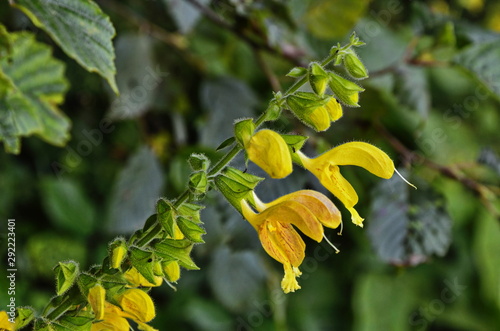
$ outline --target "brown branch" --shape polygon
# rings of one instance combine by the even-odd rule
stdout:
[[[478,196],[483,204],[496,218],[500,220],[500,214],[493,204],[491,202],[487,195],[491,190],[484,185],[458,172],[454,169],[434,162],[417,152],[409,150],[403,143],[394,136],[380,123],[375,123],[376,128],[388,141],[396,151],[400,154],[407,165],[412,164],[416,164],[423,165],[438,172],[442,175],[458,182],[464,186],[464,187]]]
[[[255,49],[254,50],[255,57],[257,61],[263,72],[267,78],[272,88],[275,92],[281,91],[281,85],[278,78],[276,76],[268,64],[263,57],[262,53],[258,51],[260,50]]]

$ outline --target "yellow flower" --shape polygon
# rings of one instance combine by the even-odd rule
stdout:
[[[300,288],[296,279],[301,273],[299,267],[305,256],[305,244],[293,226],[297,227],[304,234],[318,242],[323,239],[323,226],[335,228],[341,223],[341,215],[335,205],[327,198],[319,192],[308,190],[302,190],[287,195],[267,204],[261,202],[258,198],[254,197],[257,210],[261,213],[255,213],[245,200],[242,200],[241,205],[243,215],[257,231],[263,247],[268,254],[284,266],[284,277],[281,284],[282,288],[285,293],[293,292]]]
[[[336,147],[325,153],[313,159],[307,157],[299,151],[297,153],[304,167],[316,176],[325,188],[326,188],[340,200],[350,212],[353,223],[361,227],[363,226],[363,220],[354,208],[359,199],[356,192],[349,182],[341,175],[339,165],[354,165],[362,167],[377,176],[386,179],[391,178],[395,170],[394,163],[383,151],[372,145],[362,142],[350,142]]]
[[[104,313],[102,321],[97,322],[92,324],[91,331],[130,331],[130,326],[128,322],[123,315],[123,311],[118,307],[106,301],[104,303]]]
[[[155,283],[152,283],[147,280],[135,267],[132,267],[124,273],[124,277],[127,281],[129,285],[126,286],[133,287],[150,287],[161,286],[164,279],[160,276],[155,275],[154,277]]]
[[[249,159],[265,171],[273,178],[283,178],[289,175],[292,171],[292,161],[288,146],[282,137],[277,133],[271,130],[266,129],[256,132],[245,144],[245,148]]]
[[[128,289],[122,294],[117,298],[118,303],[121,307],[123,311],[122,316],[130,318],[137,322],[145,323],[151,321],[155,316],[155,308],[153,302],[151,298],[148,294],[143,291],[139,289]]]
[[[88,301],[94,313],[97,320],[101,320],[104,318],[105,310],[105,296],[106,292],[104,288],[99,284],[97,284],[89,290],[88,297]]]
[[[6,311],[0,311],[0,330],[12,331],[15,330],[15,324],[10,322],[9,320],[9,316]]]

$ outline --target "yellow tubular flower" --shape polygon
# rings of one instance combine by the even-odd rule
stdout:
[[[104,288],[99,284],[97,284],[89,290],[88,297],[88,301],[94,313],[97,320],[101,320],[104,318],[105,308],[104,310],[105,300],[105,296],[106,292]]]
[[[105,301],[104,304],[104,313],[103,320],[97,323],[92,323],[91,331],[130,331],[130,326],[127,320],[123,316],[123,312],[120,308]]]
[[[148,294],[143,291],[139,289],[128,289],[122,294],[117,298],[118,303],[121,307],[123,311],[122,316],[127,317],[139,322],[145,323],[151,321],[155,316],[155,308],[152,300]]]
[[[15,324],[10,322],[9,320],[9,316],[6,311],[0,311],[0,330],[12,331],[15,330]]]
[[[284,277],[281,284],[282,288],[285,293],[293,292],[300,288],[296,278],[301,275],[299,267],[305,256],[305,244],[293,226],[297,227],[304,234],[318,242],[323,239],[323,225],[330,227],[337,227],[340,223],[340,214],[337,208],[323,195],[318,192],[307,190],[303,190],[282,197],[268,204],[264,204],[255,197],[259,214],[255,213],[245,200],[242,200],[241,205],[243,215],[257,231],[263,247],[268,254],[284,266]]]
[[[245,148],[249,159],[265,171],[273,178],[283,178],[289,175],[292,171],[292,162],[290,153],[287,145],[283,138],[277,133],[271,130],[265,129],[259,131],[252,136],[245,145]]]
[[[325,153],[313,159],[310,159],[300,152],[297,153],[304,167],[316,176],[325,188],[326,188],[340,200],[350,212],[353,223],[359,226],[363,227],[363,220],[354,208],[359,199],[356,192],[349,182],[341,175],[338,165],[354,165],[362,167],[377,176],[386,179],[391,178],[395,170],[394,163],[383,151],[372,145],[362,142],[350,142],[336,147]]]
[[[127,287],[152,287],[161,286],[163,279],[161,276],[154,276],[155,283],[152,283],[147,280],[136,268],[132,267],[124,273],[124,277],[127,281],[128,283]]]
[[[336,99],[332,97],[330,100],[324,107],[327,111],[330,119],[332,122],[337,120],[342,117],[343,113],[342,108],[340,104]]]

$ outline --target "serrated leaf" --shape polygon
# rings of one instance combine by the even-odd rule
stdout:
[[[17,307],[16,310],[15,326],[16,330],[18,330],[28,325],[35,317],[35,312],[33,308],[29,307]]]
[[[334,2],[327,0],[316,0],[312,1],[303,19],[309,31],[316,37],[329,40],[342,38],[353,28],[365,11],[369,2],[368,0],[338,0]]]
[[[162,257],[165,261],[174,260],[178,261],[181,266],[187,269],[193,270],[197,270],[199,269],[196,265],[192,260],[190,256],[191,251],[194,245],[191,241],[185,239],[181,240],[169,239],[165,239],[152,244],[152,247],[158,256]]]
[[[64,77],[64,64],[60,61],[53,58],[49,47],[36,41],[33,35],[25,32],[11,34],[12,46],[12,62],[5,58],[0,59],[0,141],[3,141],[7,152],[16,154],[20,152],[20,137],[34,134],[46,141],[57,146],[63,146],[69,138],[70,121],[56,106],[63,102],[68,83]]]
[[[471,45],[456,55],[453,60],[454,63],[464,68],[474,76],[478,80],[482,83],[500,99],[500,86],[498,83],[500,80],[500,68],[498,64],[500,61],[500,40]]]
[[[394,177],[377,185],[373,192],[373,199],[371,207],[371,216],[368,222],[368,235],[377,254],[383,261],[398,265],[414,265],[424,262],[432,255],[444,256],[451,242],[451,220],[445,210],[443,197],[435,191],[426,183],[414,178],[409,179],[417,185],[418,190],[414,190],[398,177]],[[405,176],[405,171],[399,171]]]
[[[188,219],[181,216],[177,218],[177,224],[179,228],[186,238],[194,242],[199,243],[204,243],[204,241],[202,237],[206,232],[203,228],[196,223],[191,221]]]
[[[91,72],[96,72],[106,79],[114,92],[118,94],[118,90],[114,76],[116,72],[114,61],[114,52],[112,40],[115,34],[115,30],[108,16],[104,14],[96,3],[90,0],[77,1],[71,0],[15,0],[11,2],[31,18],[34,24],[48,33],[64,51],[68,55],[77,61],[82,67]]]
[[[428,117],[430,106],[430,96],[428,84],[428,79],[426,75],[425,69],[403,65],[401,65],[395,72],[394,92],[398,99],[400,104],[407,106],[410,110],[415,111],[424,118]]]
[[[236,141],[235,137],[231,137],[226,139],[216,148],[216,152],[217,151],[221,150],[231,145]]]
[[[155,277],[153,270],[153,265],[154,257],[153,252],[149,251],[143,250],[137,247],[131,247],[129,250],[130,261],[132,265],[136,268],[143,277],[151,283],[156,283]]]
[[[61,262],[55,267],[56,279],[56,292],[58,296],[66,292],[75,282],[79,274],[79,264],[73,261],[69,261],[67,262]]]

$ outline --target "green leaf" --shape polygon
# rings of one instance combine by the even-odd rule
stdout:
[[[493,217],[483,212],[482,214],[475,218],[476,228],[474,243],[474,254],[476,258],[477,272],[479,279],[480,288],[483,295],[486,298],[492,303],[496,305],[497,309],[500,309],[500,227],[498,221]]]
[[[178,261],[181,266],[187,269],[194,270],[200,270],[192,260],[190,256],[191,251],[194,245],[191,241],[184,239],[180,240],[170,239],[164,239],[164,240],[153,243],[152,246],[157,255],[161,257],[167,261],[170,260],[174,260]]]
[[[177,218],[177,224],[182,233],[184,234],[186,238],[194,242],[199,243],[204,243],[202,236],[207,233],[206,232],[203,228],[196,223],[189,220],[181,216]]]
[[[309,31],[316,37],[327,40],[338,39],[342,38],[352,29],[359,19],[364,13],[369,3],[369,0],[339,0],[335,1],[325,0],[316,0],[312,1],[303,19]]]
[[[79,266],[77,262],[71,261],[66,262],[59,262],[55,268],[56,278],[56,292],[58,296],[66,292],[75,282],[79,274]]]
[[[444,207],[444,198],[425,183],[414,178],[408,179],[416,184],[418,190],[413,189],[397,176],[390,179],[380,182],[373,191],[373,201],[371,207],[371,215],[368,225],[368,234],[374,248],[380,258],[385,262],[400,265],[414,265],[424,262],[433,254],[442,256],[446,253],[451,241],[451,220]],[[406,171],[400,171],[405,177]]]
[[[18,330],[28,325],[35,317],[35,312],[33,308],[29,307],[17,307],[16,309],[16,313],[15,324],[16,330]]]
[[[115,34],[115,30],[108,16],[104,14],[96,3],[90,0],[12,0],[13,4],[24,12],[32,20],[35,25],[48,33],[64,51],[67,55],[73,58],[83,67],[90,72],[96,72],[107,80],[114,92],[118,94],[118,90],[114,76],[116,72],[115,66],[113,61],[115,56],[112,41]]]
[[[139,272],[147,280],[151,283],[156,283],[154,276],[153,268],[153,264],[154,258],[153,252],[149,251],[143,250],[137,247],[132,247],[129,249],[130,259],[132,264]]]
[[[5,58],[0,58],[0,141],[3,141],[7,152],[16,154],[20,152],[20,137],[34,134],[46,141],[57,146],[64,146],[69,138],[70,121],[56,106],[63,102],[68,83],[63,75],[65,65],[60,61],[53,58],[49,47],[36,41],[33,35],[25,32],[11,34],[12,48],[12,62]]]
[[[12,42],[10,38],[9,34],[4,25],[0,24],[0,58],[1,58],[7,55],[10,55],[12,50]]]
[[[500,86],[498,83],[500,80],[500,68],[498,64],[500,61],[500,41],[496,40],[472,45],[459,53],[454,58],[454,63],[464,68],[496,95],[497,98],[500,98]]]
[[[411,110],[415,111],[424,118],[427,118],[430,108],[430,96],[427,77],[424,69],[402,65],[395,71],[395,77],[394,92],[398,99],[400,104],[407,106]]]
[[[198,21],[201,16],[200,10],[187,1],[183,0],[163,0],[181,33],[185,34],[191,31],[194,27]],[[211,2],[208,0],[200,0],[199,3],[203,5],[207,5]]]
[[[85,193],[80,184],[70,179],[65,179],[59,180],[52,177],[46,177],[41,180],[40,187],[40,194],[45,211],[55,225],[62,229],[70,231],[75,235],[79,235],[84,236],[92,232],[96,215],[95,209],[93,204]]]

